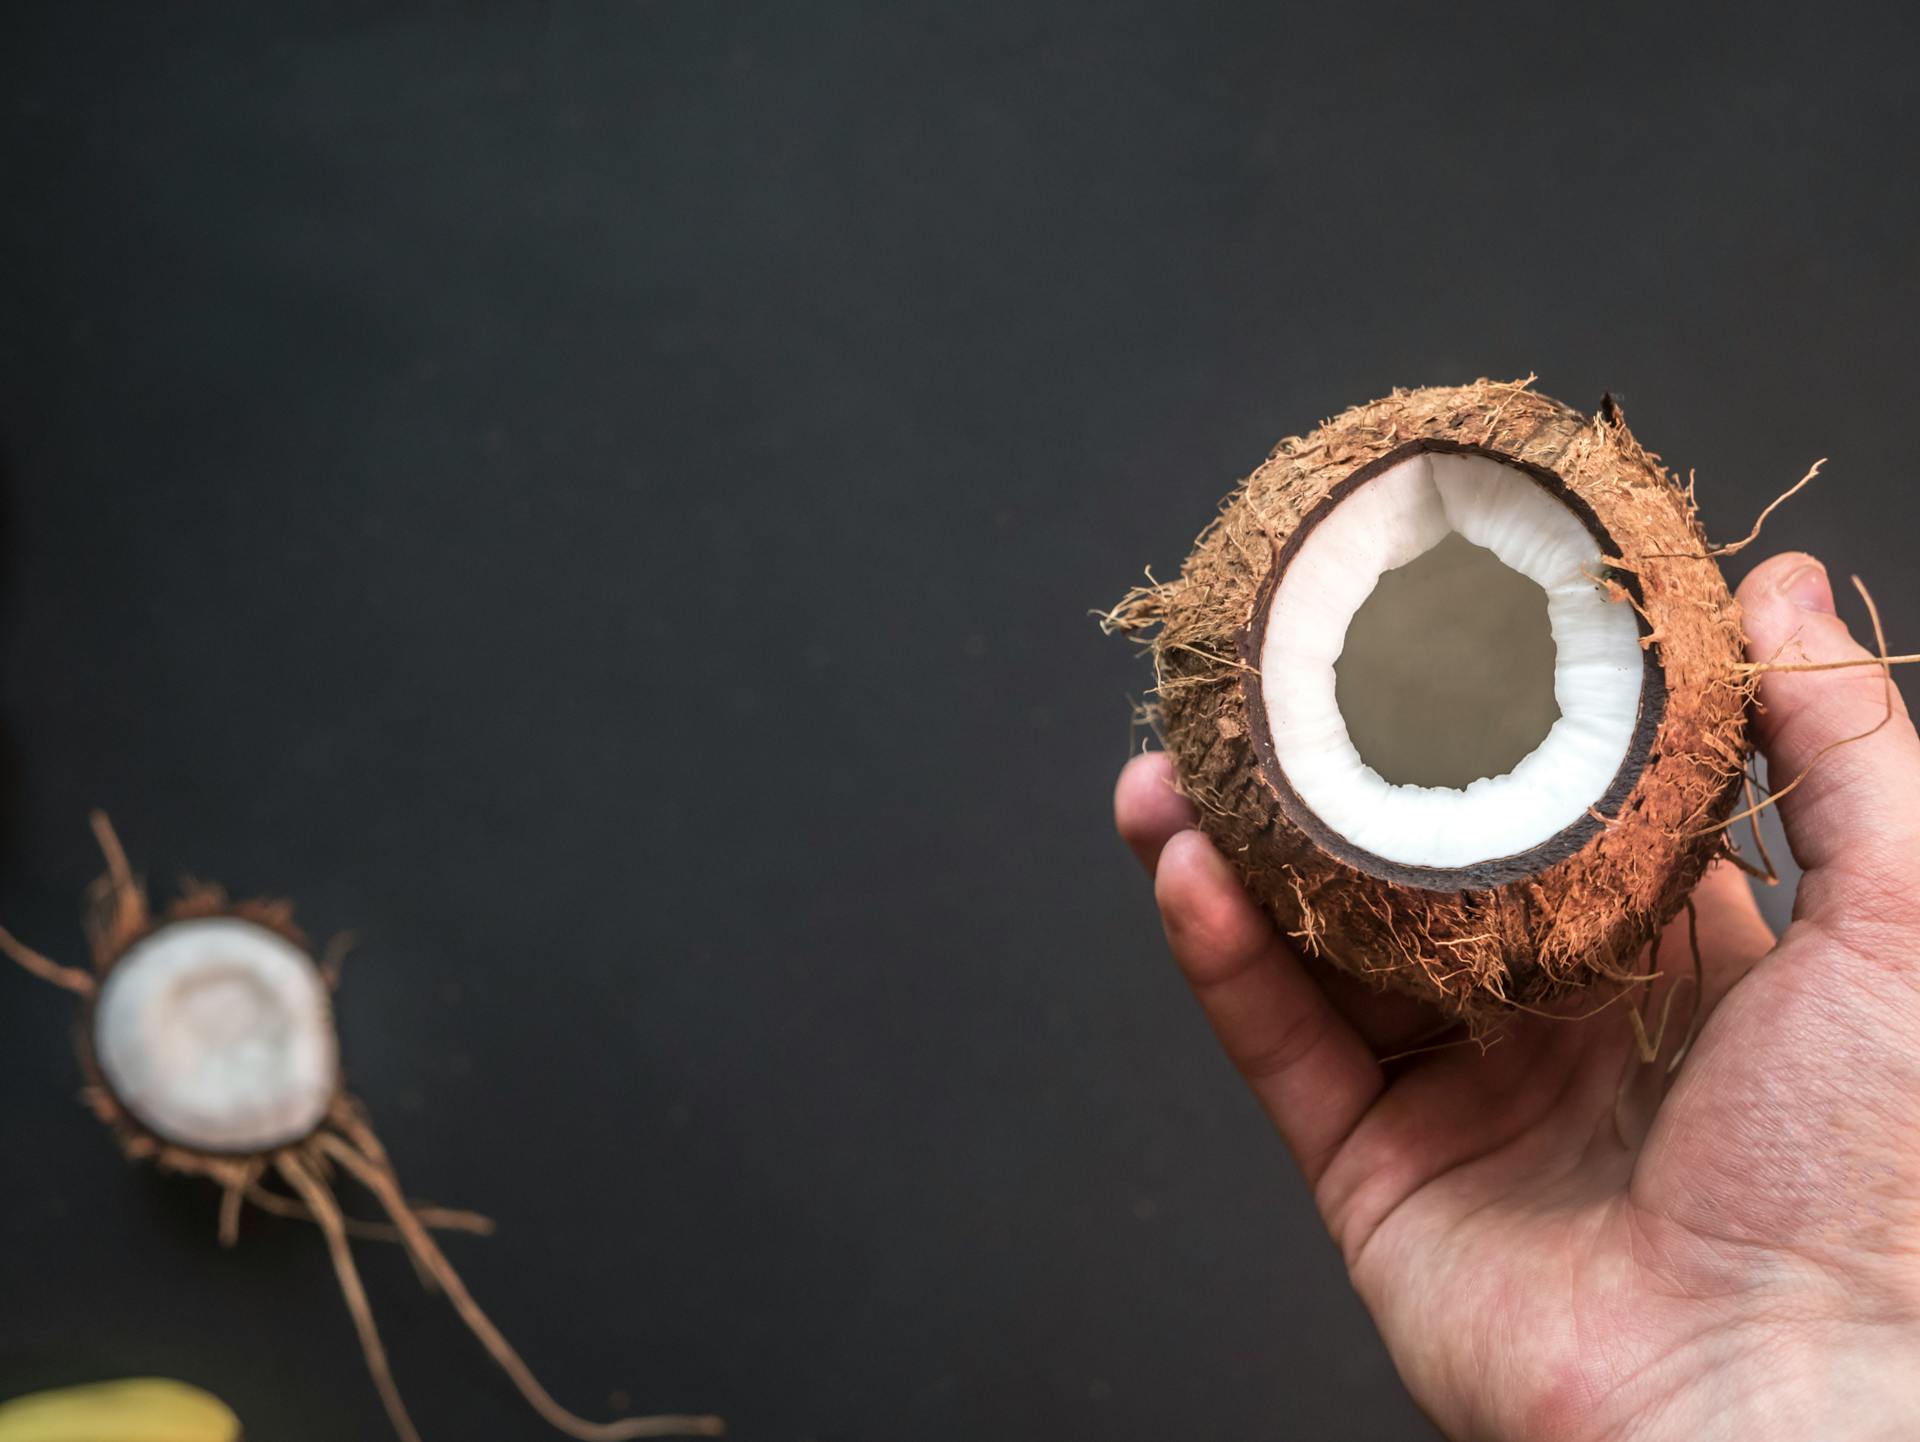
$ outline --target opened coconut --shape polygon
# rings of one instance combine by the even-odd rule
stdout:
[[[1280,445],[1228,500],[1173,582],[1136,589],[1108,618],[1109,628],[1154,634],[1157,707],[1181,787],[1254,896],[1308,953],[1471,1020],[1554,1000],[1597,981],[1630,982],[1642,950],[1677,911],[1715,853],[1748,757],[1740,616],[1701,532],[1692,498],[1632,436],[1610,398],[1591,419],[1517,384],[1398,391]]]

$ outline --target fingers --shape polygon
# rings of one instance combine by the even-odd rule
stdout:
[[[1156,891],[1170,947],[1224,1049],[1288,1145],[1311,1184],[1317,1182],[1333,1155],[1383,1089],[1383,1074],[1364,1043],[1309,976],[1294,953],[1246,894],[1239,878],[1201,832],[1184,829],[1164,842],[1159,852]]]
[[[1116,826],[1150,877],[1155,873],[1162,848],[1173,835],[1196,825],[1196,814],[1191,804],[1176,791],[1172,761],[1165,753],[1145,753],[1134,757],[1122,771],[1114,797]],[[1405,995],[1380,992],[1361,981],[1320,964],[1304,962],[1338,1013],[1349,1021],[1374,1053],[1386,1057],[1435,1038],[1443,1021],[1432,1008]]]
[[[1193,806],[1175,790],[1175,775],[1171,759],[1166,753],[1148,752],[1134,756],[1121,771],[1114,798],[1116,828],[1151,877],[1163,847],[1173,835],[1196,824]]]
[[[1879,894],[1910,890],[1901,872],[1920,851],[1920,741],[1898,695],[1878,667],[1863,666],[1850,669],[1764,672],[1760,679],[1757,725],[1759,743],[1769,761],[1769,782],[1776,791],[1804,777],[1779,804],[1794,856],[1806,872],[1798,915],[1820,908],[1855,912]],[[1764,561],[1739,587],[1751,660],[1786,665],[1867,658],[1871,653],[1856,642],[1834,612],[1833,591],[1824,569],[1808,555],[1789,553]]]

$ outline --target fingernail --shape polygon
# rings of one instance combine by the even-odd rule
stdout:
[[[1810,561],[1796,568],[1779,582],[1777,589],[1798,608],[1807,611],[1830,615],[1835,613],[1835,605],[1827,573],[1821,564]]]

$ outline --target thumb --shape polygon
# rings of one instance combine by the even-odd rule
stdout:
[[[1889,901],[1907,901],[1920,860],[1920,743],[1900,695],[1877,666],[1822,671],[1774,671],[1761,673],[1756,710],[1757,740],[1769,763],[1769,783],[1776,792],[1805,775],[1779,805],[1795,859],[1807,873],[1795,912],[1806,916],[1829,910],[1840,921],[1858,913],[1885,918]],[[1738,588],[1751,662],[1787,665],[1861,659],[1872,655],[1856,641],[1835,613],[1833,590],[1824,567],[1809,555],[1788,552],[1761,563]]]

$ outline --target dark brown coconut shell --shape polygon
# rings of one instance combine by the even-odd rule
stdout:
[[[1350,972],[1432,1001],[1447,1012],[1479,1023],[1518,1005],[1539,1006],[1599,981],[1627,981],[1643,948],[1676,913],[1716,852],[1749,755],[1740,615],[1701,531],[1692,497],[1630,433],[1610,398],[1592,419],[1517,384],[1407,390],[1346,412],[1306,437],[1285,440],[1227,501],[1174,582],[1135,590],[1107,619],[1112,630],[1158,629],[1152,644],[1165,740],[1204,829],[1243,875],[1251,893],[1305,950]],[[1302,536],[1351,489],[1419,449],[1483,453],[1526,471],[1571,507],[1598,537],[1610,580],[1639,614],[1646,668],[1636,740],[1613,784],[1588,816],[1531,851],[1456,870],[1392,864],[1346,844],[1298,799],[1272,754],[1258,666],[1268,598]]]

